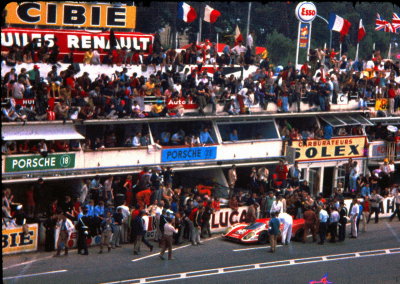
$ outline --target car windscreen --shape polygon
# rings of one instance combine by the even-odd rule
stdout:
[[[258,228],[264,225],[264,223],[255,223],[251,224],[248,226],[244,228],[248,230],[253,230]]]

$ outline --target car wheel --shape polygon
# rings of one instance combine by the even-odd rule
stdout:
[[[300,229],[296,232],[295,237],[295,241],[298,241],[299,242],[303,240],[303,238],[304,230],[302,229]]]
[[[269,240],[269,236],[268,232],[262,232],[259,236],[258,242],[261,244],[266,244]]]

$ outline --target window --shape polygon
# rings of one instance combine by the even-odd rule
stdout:
[[[221,122],[217,123],[219,131],[221,135],[222,141],[232,141],[233,136],[237,135],[237,141],[257,140],[274,139],[279,139],[279,136],[276,130],[275,123],[271,120],[267,121],[254,121],[232,122]]]
[[[174,146],[185,145],[192,136],[199,136],[201,131],[206,128],[208,128],[208,131],[214,143],[218,143],[217,137],[210,121],[174,121],[154,123],[150,123],[150,130],[152,134],[154,141],[159,144],[165,146]],[[178,131],[183,131],[182,135],[184,139],[178,144],[172,143],[171,139],[174,134],[180,132]]]

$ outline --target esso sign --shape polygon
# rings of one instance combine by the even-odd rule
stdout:
[[[296,7],[295,13],[298,20],[305,23],[309,23],[313,21],[317,15],[317,10],[315,5],[311,2],[300,2]]]

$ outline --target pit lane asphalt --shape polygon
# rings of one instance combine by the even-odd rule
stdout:
[[[99,256],[97,247],[89,249],[89,256],[77,255],[76,250],[72,250],[68,257],[51,258],[52,253],[36,253],[3,257],[3,283],[102,283],[136,279],[167,275],[217,268],[304,258],[394,248],[400,248],[400,223],[396,218],[392,223],[383,218],[378,224],[370,223],[367,228],[367,232],[360,234],[358,239],[347,239],[342,243],[327,243],[321,246],[310,242],[304,244],[293,241],[289,246],[279,247],[275,254],[268,253],[268,248],[258,245],[242,245],[225,241],[218,237],[205,242],[203,246],[186,246],[173,252],[174,261],[160,260],[157,255],[142,258],[159,252],[158,247],[151,253],[142,246],[142,254],[138,256],[133,256],[133,245],[129,244]],[[169,283],[308,283],[312,280],[319,280],[328,272],[328,280],[334,283],[400,283],[400,253],[383,255],[373,255],[365,257],[338,260],[325,262],[321,261],[311,263],[237,272],[206,276],[204,272],[198,277],[169,281]],[[235,251],[235,249],[260,248],[258,249]]]

